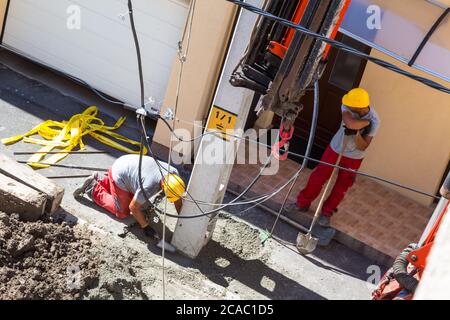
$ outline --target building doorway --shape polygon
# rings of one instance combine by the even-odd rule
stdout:
[[[328,65],[320,81],[320,108],[316,136],[312,153],[313,158],[320,159],[323,153],[341,124],[341,105],[342,97],[351,89],[359,86],[364,73],[367,61],[348,53],[332,47],[330,52]],[[295,133],[290,145],[290,151],[297,153],[304,154],[305,152],[311,126],[313,110],[314,96],[314,91],[308,91],[302,101],[305,107],[295,122]],[[356,40],[339,32],[336,39],[362,52],[369,54],[371,50],[370,47]],[[309,162],[309,167],[312,168],[317,164]],[[295,158],[296,162],[302,159]]]

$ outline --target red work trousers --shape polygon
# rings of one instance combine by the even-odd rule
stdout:
[[[322,164],[319,164],[311,175],[305,188],[298,194],[297,201],[297,206],[302,208],[305,207],[309,207],[314,200],[319,196],[323,187],[331,176],[333,169],[333,167]],[[325,216],[331,217],[343,199],[347,191],[353,184],[355,180],[356,174],[343,170],[339,170],[338,177],[330,194],[323,206],[322,213]],[[361,159],[354,159],[343,156],[339,165],[342,167],[355,170],[359,169],[363,160]],[[329,145],[322,157],[321,161],[326,163],[335,164],[339,156]]]
[[[118,187],[114,181],[112,177],[111,169],[108,172],[102,180],[98,181],[97,185],[94,188],[92,193],[93,201],[99,206],[105,209],[120,219],[124,219],[130,215],[130,211],[129,207],[134,195]]]

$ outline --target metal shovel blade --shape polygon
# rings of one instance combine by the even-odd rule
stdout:
[[[298,250],[302,255],[306,255],[312,253],[316,249],[319,239],[314,237],[313,237],[311,233],[306,234],[299,233],[297,238],[297,242],[296,245]]]

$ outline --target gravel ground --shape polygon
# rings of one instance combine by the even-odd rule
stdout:
[[[0,300],[30,299],[34,300],[47,299],[94,299],[98,300],[121,299],[161,299],[163,295],[163,275],[162,260],[154,242],[141,241],[138,229],[121,237],[89,231],[83,226],[70,224],[64,220],[65,216],[46,217],[36,222],[24,222],[15,214],[10,215],[0,212]],[[165,267],[165,279],[166,299],[216,299],[233,297],[234,293],[228,292],[227,288],[235,277],[232,275],[244,271],[253,272],[247,262],[256,259],[264,260],[266,255],[259,239],[259,232],[242,223],[226,218],[218,220],[217,230],[211,242],[196,260],[191,260],[178,255],[168,254]],[[217,286],[209,280],[216,282],[225,281],[224,286]]]
[[[227,288],[234,279],[233,274],[245,271],[250,272],[248,261],[256,259],[264,259],[265,253],[259,239],[259,232],[242,223],[227,218],[223,218],[218,221],[217,228],[212,240],[194,261],[183,257],[178,254],[168,254],[165,262],[166,298],[171,299],[218,299],[232,296],[236,293],[230,292]],[[101,277],[98,286],[88,292],[87,299],[160,299],[163,295],[163,280],[162,259],[159,255],[159,249],[155,248],[153,242],[147,243],[140,241],[138,232],[130,232],[124,238],[112,237],[103,241],[104,245],[95,249],[96,254],[101,260],[99,272]],[[220,283],[224,282],[223,286],[215,286],[214,282]]]
[[[87,289],[95,284],[98,280],[98,261],[91,253],[92,244],[89,234],[80,229],[71,226],[57,218],[47,218],[33,223],[20,221],[17,214],[10,215],[0,212],[0,299],[79,299],[85,294]],[[79,270],[83,271],[80,275]]]
[[[121,236],[112,234],[83,223],[73,226],[56,218],[49,218],[33,223],[20,222],[18,215],[7,215],[0,212],[0,299],[91,299],[100,300],[195,299],[311,299],[316,300],[332,298],[368,299],[370,291],[356,274],[349,274],[341,270],[327,267],[324,261],[319,264],[301,256],[272,240],[261,243],[260,230],[242,221],[224,215],[218,220],[214,236],[194,261],[177,253],[166,253],[164,268],[160,250],[144,236],[139,228],[131,228],[129,232]],[[70,274],[72,267],[78,268],[75,275]]]

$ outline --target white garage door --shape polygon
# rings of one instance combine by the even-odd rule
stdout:
[[[136,54],[129,22],[127,0],[11,0],[4,37],[5,45],[35,60],[81,79],[98,89],[124,102],[138,106],[140,102],[140,92]],[[174,60],[176,56],[177,44],[180,39],[188,13],[188,0],[133,0],[136,26],[140,40],[145,81],[146,98],[153,98],[158,103],[162,103]],[[76,9],[80,9],[80,29],[73,29],[75,20],[70,20],[72,29],[68,28],[68,19],[72,17]]]

